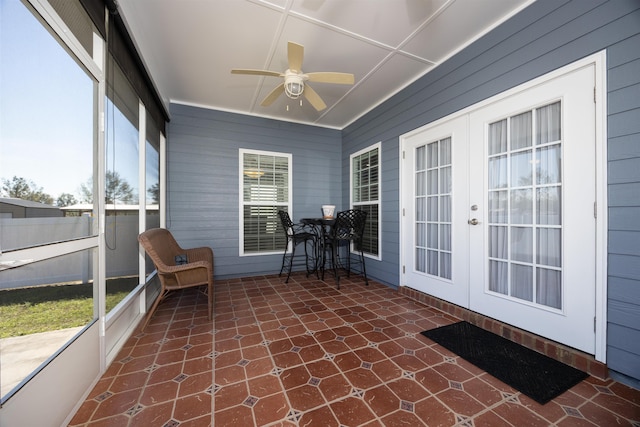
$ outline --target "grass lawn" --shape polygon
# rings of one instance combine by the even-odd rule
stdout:
[[[23,288],[19,289],[0,290],[0,338],[6,338],[87,325],[93,318],[93,283],[87,284],[71,284]],[[138,283],[138,277],[107,280],[106,308],[107,312],[120,302]]]

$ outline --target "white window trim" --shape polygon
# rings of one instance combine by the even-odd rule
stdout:
[[[357,207],[353,199],[353,159],[365,153],[378,149],[378,197],[377,201],[378,211],[378,256],[364,252],[364,256],[368,258],[374,259],[379,261],[382,260],[382,234],[383,234],[381,217],[382,219],[381,208],[382,202],[381,198],[382,192],[382,157],[381,142],[378,142],[351,154],[349,162],[349,187],[350,207],[353,209]],[[370,202],[362,204],[371,204]]]
[[[244,218],[243,214],[245,203],[243,199],[243,186],[244,154],[252,154],[283,157],[287,158],[289,170],[287,183],[288,187],[288,198],[286,204],[287,210],[291,215],[293,195],[292,187],[293,175],[293,167],[292,154],[288,153],[271,151],[245,149],[239,148],[238,165],[239,163],[238,176],[238,187],[239,191],[238,210],[239,237],[238,246],[239,256],[241,257],[270,255],[283,253],[280,251],[271,251],[244,253]],[[274,203],[268,203],[269,207]]]

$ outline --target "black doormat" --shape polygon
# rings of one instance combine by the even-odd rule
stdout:
[[[586,378],[588,374],[523,346],[464,321],[422,332],[422,334],[455,353],[491,375],[528,396],[540,404],[546,403]]]

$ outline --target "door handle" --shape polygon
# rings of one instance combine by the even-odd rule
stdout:
[[[473,219],[469,219],[468,222],[469,225],[475,225],[479,224],[479,221],[475,218],[471,218]]]

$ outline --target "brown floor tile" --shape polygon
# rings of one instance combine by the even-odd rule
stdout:
[[[342,374],[338,374],[323,379],[320,381],[319,388],[327,401],[330,402],[335,400],[344,398],[350,394],[352,390],[352,387],[348,380]]]
[[[516,426],[548,426],[549,422],[543,418],[535,414],[525,407],[519,404],[507,401],[493,409],[494,412],[502,418]]]
[[[341,400],[330,405],[331,408],[339,422],[343,425],[348,426],[364,424],[362,423],[373,420],[375,416],[364,401],[356,397],[348,397],[348,398]]]
[[[323,406],[307,412],[302,415],[299,421],[299,425],[307,427],[338,427],[339,424],[330,408],[327,406]]]
[[[287,390],[286,393],[293,409],[303,412],[322,405],[326,403],[326,402],[320,390],[316,385],[305,384],[299,387]]]
[[[365,392],[364,400],[375,414],[379,417],[382,417],[396,411],[400,408],[400,399],[386,385],[382,385]]]
[[[296,272],[286,285],[283,278],[271,276],[216,281],[215,321],[207,321],[205,298],[189,289],[164,300],[145,332],[135,331],[75,415],[69,426],[100,427],[149,425],[190,427],[225,426],[314,427],[359,426],[363,427],[414,426],[589,426],[619,424],[640,427],[640,392],[610,380],[589,378],[543,406],[419,334],[423,330],[457,322],[454,316],[420,304],[397,291],[373,282],[367,288],[359,276],[342,277],[339,292],[330,276],[326,283]]]
[[[266,425],[279,420],[283,420],[288,415],[291,410],[283,393],[280,393],[261,398],[257,401],[253,408],[256,425],[261,426]]]
[[[175,381],[170,381],[148,386],[145,388],[139,400],[140,404],[147,406],[155,405],[161,403],[175,400],[178,393],[179,383]]]
[[[388,415],[381,420],[384,426],[389,427],[394,427],[415,426],[417,427],[426,425],[414,414],[403,410],[400,410]]]
[[[172,420],[173,405],[173,401],[150,406],[147,406],[138,413],[131,417],[130,427],[143,427],[157,425],[161,426],[165,425]]]
[[[282,391],[282,385],[278,377],[271,375],[265,375],[260,377],[254,378],[248,381],[249,392],[251,396],[255,396],[259,398],[267,396]]]

